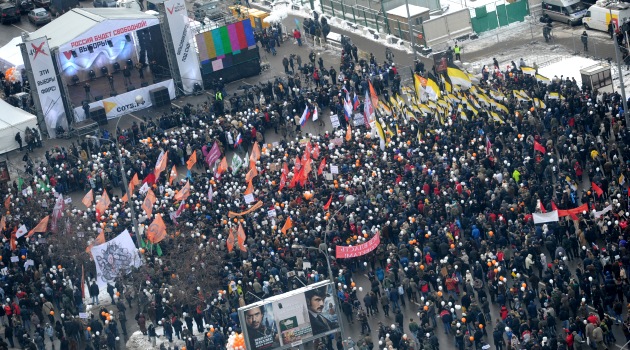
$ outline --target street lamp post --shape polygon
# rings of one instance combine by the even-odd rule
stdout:
[[[123,183],[125,187],[128,185],[128,182],[123,162],[122,155],[118,142],[118,138],[115,139],[117,140],[113,143],[116,150],[121,169]],[[135,213],[134,206],[132,202],[131,193],[128,193],[128,202],[130,210],[130,214],[132,218],[132,224],[136,235],[139,235],[139,228],[137,220]],[[111,142],[111,140],[109,140],[97,137],[98,136],[87,135],[86,138],[91,139],[101,140]],[[116,129],[117,131],[118,122],[116,125]],[[128,186],[124,188],[127,191]]]

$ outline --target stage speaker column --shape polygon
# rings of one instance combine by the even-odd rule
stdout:
[[[160,14],[160,26],[169,64],[170,70],[176,86],[176,91],[178,96],[182,94],[188,95],[193,93],[195,84],[203,85],[198,56],[194,48],[190,43],[193,38],[190,27],[190,20],[186,9],[184,0],[148,0],[152,3],[155,4]]]

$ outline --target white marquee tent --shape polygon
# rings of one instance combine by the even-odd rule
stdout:
[[[8,68],[15,67],[19,69],[23,68],[24,66],[23,58],[20,49],[17,45],[22,43],[21,37],[15,37],[10,42],[0,48],[0,68],[2,72],[6,71]]]
[[[36,116],[13,106],[3,100],[0,100],[0,155],[19,148],[19,144],[15,140],[15,134],[19,131],[24,141],[26,127],[38,129]]]

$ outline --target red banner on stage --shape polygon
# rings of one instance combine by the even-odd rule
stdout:
[[[336,258],[351,258],[365,255],[377,248],[380,243],[380,234],[377,234],[371,239],[367,242],[359,245],[353,246],[336,246]]]

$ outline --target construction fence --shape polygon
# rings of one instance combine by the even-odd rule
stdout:
[[[521,0],[509,3],[502,0],[471,9],[471,22],[474,32],[478,34],[495,29],[500,27],[504,27],[516,22],[522,22],[530,13],[529,8],[529,4],[527,0]]]

